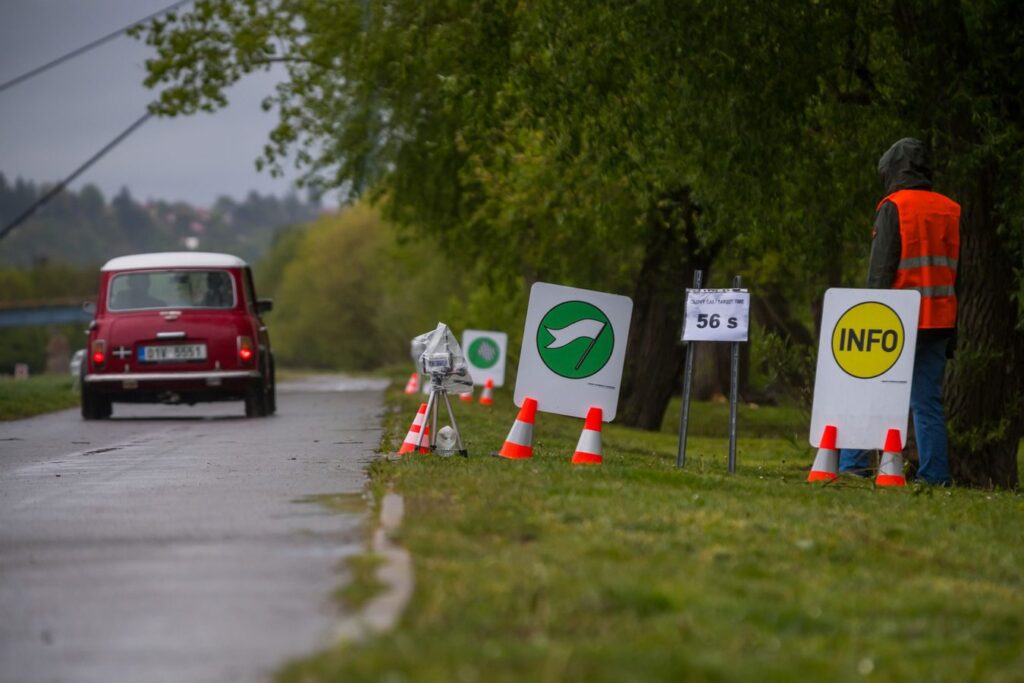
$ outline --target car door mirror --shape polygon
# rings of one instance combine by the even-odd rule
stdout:
[[[82,310],[86,313],[91,315],[95,315],[97,308],[96,302],[91,301],[87,301],[82,303]]]
[[[256,310],[258,314],[262,314],[270,312],[273,310],[273,299],[258,299],[256,303]]]

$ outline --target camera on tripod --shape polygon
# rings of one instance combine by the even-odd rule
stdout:
[[[454,361],[452,353],[447,351],[436,351],[434,352],[425,352],[420,356],[421,370],[423,374],[432,376],[437,375],[446,376],[452,374],[454,367]]]
[[[451,331],[444,323],[439,323],[435,330],[418,336],[411,341],[410,350],[420,372],[430,378],[429,393],[425,421],[430,427],[430,451],[445,457],[456,454],[467,457],[468,453],[462,441],[448,396],[450,392],[459,393],[472,390],[473,384],[463,352]],[[451,425],[437,429],[437,419],[441,402],[445,405]]]

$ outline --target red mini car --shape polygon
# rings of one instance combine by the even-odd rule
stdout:
[[[82,364],[81,409],[84,420],[109,418],[113,402],[186,403],[190,405],[202,401],[244,400],[247,417],[262,417],[276,412],[274,364],[268,332],[260,316],[272,309],[272,300],[257,300],[249,266],[242,259],[226,254],[191,252],[170,252],[126,256],[112,259],[102,267],[99,295],[94,318],[89,327],[86,363]]]

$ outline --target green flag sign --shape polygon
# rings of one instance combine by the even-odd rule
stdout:
[[[475,385],[484,385],[488,379],[492,379],[496,387],[504,386],[507,345],[507,334],[500,331],[467,329],[463,335],[463,347],[466,351],[466,359]]]
[[[584,301],[568,301],[557,305],[545,314],[537,330],[537,347],[544,364],[555,373],[565,378],[576,379],[592,376],[607,364],[615,347],[614,331],[607,316],[597,307]]]
[[[476,339],[469,347],[468,351],[470,359],[475,366],[484,369],[488,369],[497,364],[500,354],[500,349],[495,341],[485,337]]]
[[[584,418],[590,407],[601,407],[605,422],[615,418],[632,308],[632,300],[623,296],[545,283],[535,283],[531,290],[515,391],[515,404],[521,406],[526,397],[535,398],[541,411]]]

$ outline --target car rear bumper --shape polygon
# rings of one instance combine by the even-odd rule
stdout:
[[[140,385],[156,382],[164,383],[173,382],[204,382],[210,385],[216,385],[227,380],[256,379],[261,376],[258,370],[239,370],[236,371],[165,372],[133,373],[86,374],[84,378],[86,383],[136,383]]]

